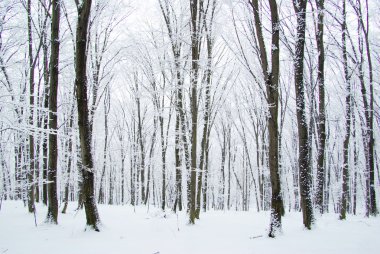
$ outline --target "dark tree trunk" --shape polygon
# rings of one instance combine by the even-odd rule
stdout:
[[[369,190],[366,192],[368,193],[369,205],[367,213],[375,217],[378,213],[376,202],[375,179],[375,157],[374,148],[375,144],[374,135],[374,88],[372,59],[371,55],[369,38],[368,9],[368,0],[366,0],[367,18],[367,24],[364,24],[362,11],[360,6],[356,9],[360,24],[364,35],[364,39],[366,50],[366,54],[368,63],[369,79],[369,99],[370,99],[368,107],[364,110],[369,113],[366,117],[367,120],[368,132],[367,140],[368,144],[368,148],[366,149],[368,152],[368,171]],[[361,4],[359,1],[359,5]]]
[[[271,67],[269,70],[269,63],[264,40],[260,10],[259,9],[258,0],[252,0],[251,4],[253,11],[255,23],[256,35],[260,52],[260,60],[266,86],[266,91],[269,113],[268,119],[269,143],[269,165],[272,194],[271,201],[271,216],[269,236],[274,238],[281,229],[281,217],[284,212],[283,203],[281,193],[281,188],[279,166],[279,152],[278,107],[279,103],[278,99],[279,79],[279,70],[280,66],[279,61],[279,20],[276,0],[269,0],[272,27],[271,50]]]
[[[186,128],[185,113],[183,105],[183,76],[181,70],[181,64],[182,59],[181,52],[182,47],[181,34],[181,29],[178,30],[177,23],[177,16],[171,11],[170,0],[159,0],[161,10],[170,39],[171,47],[174,59],[176,83],[176,121],[175,145],[176,175],[176,198],[174,210],[176,210],[176,206],[178,205],[179,210],[182,210],[182,173],[181,150],[181,144],[182,146],[182,151],[184,155],[187,172],[190,172],[191,168],[190,161],[190,157],[186,132]],[[187,211],[190,208],[188,204]]]
[[[43,121],[43,128],[44,130],[42,144],[43,161],[42,170],[42,199],[44,204],[47,205],[48,199],[47,183],[48,159],[48,129],[49,121],[48,123],[49,114],[44,112]],[[44,84],[44,88],[43,97],[44,103],[43,107],[48,113],[49,108],[49,80],[50,76],[49,65],[48,46],[47,41],[47,30],[43,34],[44,37],[43,42],[43,52]]]
[[[216,5],[216,1],[214,0],[211,7],[211,15],[209,19],[209,24],[206,24],[205,28],[206,32],[207,61],[207,68],[205,74],[206,78],[205,87],[205,104],[203,120],[204,122],[201,144],[200,162],[197,187],[197,193],[196,202],[197,204],[195,212],[195,218],[199,219],[201,207],[201,196],[202,192],[208,191],[204,188],[202,188],[202,184],[203,174],[205,178],[207,173],[204,169],[206,150],[208,150],[208,143],[210,124],[210,119],[211,95],[212,75],[213,44],[213,35],[212,31],[214,16]]]
[[[196,216],[196,210],[197,206],[196,197],[197,187],[196,189],[197,181],[197,146],[198,116],[199,111],[198,104],[198,92],[199,72],[200,66],[199,62],[202,45],[203,30],[205,29],[206,15],[212,7],[209,1],[205,4],[203,0],[190,0],[190,25],[191,45],[190,49],[191,53],[190,82],[190,101],[191,123],[191,142],[190,169],[190,179],[188,179],[188,208],[190,224],[194,224]],[[214,6],[215,2],[213,2]]]
[[[303,215],[303,223],[307,229],[310,229],[314,219],[311,194],[312,188],[312,175],[309,158],[309,150],[308,130],[306,114],[304,83],[304,77],[303,73],[304,69],[304,54],[305,42],[306,20],[306,12],[307,0],[293,0],[293,3],[297,18],[297,29],[294,62],[295,81],[296,99],[296,107],[298,128],[299,160],[299,174],[301,201],[301,207]]]
[[[33,44],[32,29],[32,25],[31,0],[28,0],[27,4],[28,26],[28,43],[29,65],[29,126],[33,129],[34,122],[33,124],[34,107],[34,85],[35,87],[34,75],[35,63],[33,59]],[[28,179],[27,189],[28,211],[32,214],[35,210],[35,206],[34,201],[35,197],[34,184],[35,163],[34,142],[34,130],[31,130],[29,137],[29,157],[30,163],[29,167],[27,181]]]
[[[46,180],[47,182],[48,160],[48,134],[46,134],[48,130],[49,121],[48,120],[49,116],[46,113],[43,120],[43,127],[45,132],[43,135],[44,137],[42,143],[43,162],[42,169],[42,183],[43,181],[42,190],[42,199],[44,204],[47,205],[48,195],[47,185]],[[45,84],[44,91],[44,109],[48,110],[49,108],[49,81],[48,83],[49,77],[49,73],[47,65],[48,65],[47,54],[47,48],[46,51],[46,56],[45,55],[45,49],[44,52],[44,58],[46,57],[46,59],[43,64],[46,64],[45,78],[44,76],[45,81],[44,86]]]
[[[86,52],[87,40],[87,33],[92,0],[82,0],[84,1],[77,6],[78,10],[78,19],[76,35],[76,58],[75,56],[76,64],[76,76],[75,80],[78,110],[78,122],[80,142],[82,163],[83,191],[83,201],[85,209],[87,224],[88,226],[96,231],[99,231],[99,225],[100,221],[95,200],[94,183],[94,171],[91,147],[91,132],[89,122],[89,116],[87,90],[87,64],[86,66],[87,58]]]
[[[340,212],[340,219],[342,220],[346,219],[347,206],[348,202],[348,196],[349,188],[348,190],[349,174],[349,144],[351,132],[351,88],[349,74],[347,55],[346,38],[346,28],[347,30],[346,21],[346,4],[345,0],[343,2],[343,22],[341,27],[342,29],[342,44],[344,72],[346,91],[345,106],[346,104],[346,130],[344,142],[343,147],[343,167],[342,178],[343,176],[342,189],[341,203]]]
[[[199,23],[201,19],[198,17],[201,15],[201,11],[199,7],[203,5],[203,0],[190,0],[190,8],[191,18],[190,22],[191,38],[191,69],[190,73],[191,91],[191,157],[191,161],[190,182],[188,185],[188,198],[189,220],[190,224],[194,224],[196,215],[195,213],[196,209],[196,199],[197,161],[197,139],[198,117],[198,100],[197,102],[198,93],[197,91],[199,66],[200,46],[200,25]]]
[[[49,127],[50,131],[49,138],[49,151],[48,174],[48,193],[49,197],[48,202],[48,208],[47,221],[51,223],[57,224],[58,216],[57,182],[57,172],[58,152],[57,135],[58,127],[57,104],[59,67],[59,51],[60,41],[59,34],[60,12],[60,0],[53,0],[52,11],[51,40],[50,77],[49,109]]]
[[[324,194],[325,174],[326,176],[324,165],[325,158],[326,136],[326,127],[325,104],[325,95],[324,62],[325,58],[324,49],[324,43],[323,39],[324,33],[324,0],[316,0],[316,3],[318,12],[316,38],[318,54],[318,72],[317,77],[319,96],[319,117],[317,127],[318,125],[318,141],[319,145],[317,163],[317,184],[316,188],[315,201],[316,207],[321,214],[325,211],[323,206],[324,202],[323,198]]]

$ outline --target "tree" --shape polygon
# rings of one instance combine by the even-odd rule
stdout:
[[[191,171],[190,158],[188,143],[186,123],[183,93],[184,95],[184,75],[182,70],[183,64],[180,62],[184,59],[183,52],[183,31],[180,16],[176,14],[172,3],[168,0],[159,0],[161,12],[164,19],[170,42],[171,51],[174,62],[174,69],[173,73],[176,87],[175,100],[176,117],[175,121],[175,156],[176,178],[176,197],[174,205],[174,211],[177,211],[177,205],[180,212],[182,209],[182,166],[181,151],[183,152],[185,159],[186,170],[190,172]]]
[[[213,52],[215,41],[213,33],[213,26],[215,14],[216,5],[216,1],[213,0],[209,8],[211,11],[209,18],[204,17],[204,24],[206,36],[207,60],[207,64],[203,80],[205,101],[203,119],[203,126],[200,157],[199,164],[199,170],[197,184],[197,195],[196,200],[197,204],[196,206],[195,217],[199,219],[201,207],[201,195],[203,191],[204,204],[206,203],[207,181],[207,168],[205,167],[206,161],[208,158],[209,143],[211,124],[211,106],[211,90],[213,70],[212,71],[213,63]],[[203,205],[204,209],[205,211],[205,205]],[[204,182],[202,180],[204,176]]]
[[[311,196],[312,184],[312,175],[309,158],[309,150],[310,144],[308,138],[308,130],[305,106],[304,69],[304,54],[305,42],[306,20],[306,14],[307,0],[293,0],[293,4],[297,19],[297,29],[294,62],[295,85],[296,95],[296,108],[297,116],[298,134],[299,156],[299,175],[301,198],[301,207],[303,215],[303,223],[307,229],[311,229],[311,225],[313,222],[313,209]]]
[[[60,40],[59,36],[60,20],[60,0],[53,0],[52,7],[51,41],[50,71],[49,107],[49,127],[50,131],[49,138],[49,151],[48,174],[48,193],[49,197],[48,202],[48,208],[47,221],[51,223],[57,224],[58,220],[58,210],[57,187],[57,171],[58,151],[57,136],[58,126],[57,105],[57,101],[59,77],[59,54]]]
[[[198,111],[198,80],[200,64],[199,63],[202,40],[201,41],[203,28],[202,24],[204,15],[207,11],[203,5],[204,1],[202,0],[190,0],[190,17],[191,55],[190,80],[191,91],[190,95],[191,121],[191,160],[190,181],[188,181],[188,200],[189,220],[190,224],[194,224],[196,216],[196,195],[197,173],[197,149]]]
[[[359,44],[361,59],[359,66],[360,71],[359,76],[364,107],[365,118],[364,119],[365,130],[363,130],[364,146],[366,161],[366,166],[367,170],[366,175],[366,215],[376,216],[378,212],[376,204],[375,179],[375,153],[374,146],[375,148],[374,131],[374,88],[372,55],[370,50],[369,33],[369,23],[368,0],[365,0],[365,13],[363,13],[361,1],[358,1],[348,0],[353,8],[358,20],[359,28],[362,32],[366,54],[369,78],[369,96],[367,93],[364,81],[364,73],[362,68],[363,54],[364,47],[361,42]]]
[[[280,65],[279,62],[280,51],[279,40],[279,20],[276,0],[270,0],[269,2],[271,14],[272,34],[271,43],[271,67],[269,67],[269,63],[263,35],[262,22],[260,19],[260,12],[257,0],[252,0],[250,3],[253,9],[255,24],[256,37],[258,41],[260,53],[260,61],[266,87],[266,97],[269,110],[269,115],[267,119],[268,123],[269,137],[269,158],[271,158],[269,162],[270,173],[272,193],[271,204],[271,218],[269,236],[274,238],[278,230],[281,230],[281,217],[283,214],[283,205],[281,193],[281,188],[279,170],[279,161],[278,118],[278,97]]]
[[[78,121],[80,144],[82,164],[83,190],[83,199],[86,215],[87,225],[95,231],[99,231],[99,225],[100,221],[95,199],[94,184],[94,170],[92,153],[91,148],[92,133],[90,128],[88,103],[87,94],[87,58],[86,49],[88,41],[88,26],[92,0],[85,0],[78,2],[81,0],[76,0],[78,16],[76,35],[75,78],[78,114]]]
[[[342,193],[340,215],[340,220],[346,219],[346,215],[348,203],[348,195],[349,189],[348,191],[349,173],[349,145],[351,133],[351,88],[349,72],[348,65],[347,53],[346,36],[347,25],[346,20],[346,2],[347,1],[343,0],[343,6],[342,10],[343,14],[342,30],[342,48],[343,58],[344,76],[344,80],[346,88],[346,96],[345,100],[346,112],[346,130],[343,148],[343,170],[342,175],[343,179],[342,186]]]
[[[35,91],[34,86],[35,86],[34,75],[36,61],[33,55],[33,46],[32,23],[32,15],[31,0],[27,0],[28,30],[28,45],[29,67],[29,124],[31,128],[33,128],[34,120],[34,95]],[[33,132],[30,132],[29,139],[29,157],[30,163],[28,173],[28,189],[27,193],[28,201],[28,209],[30,213],[35,212],[35,206],[34,202],[35,196],[34,184],[35,164],[34,138]]]
[[[325,70],[324,65],[325,67],[324,39],[323,41],[324,33],[324,0],[316,0],[317,10],[317,25],[316,38],[318,54],[318,70],[317,77],[319,96],[319,112],[317,128],[318,130],[318,141],[319,147],[318,151],[317,168],[317,178],[316,195],[315,199],[316,207],[320,213],[324,213],[324,188],[326,172],[324,164],[325,164],[326,133],[326,123],[325,100],[325,76],[324,74]]]

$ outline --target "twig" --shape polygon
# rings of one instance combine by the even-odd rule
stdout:
[[[254,239],[259,238],[264,236],[262,235],[256,235],[258,236],[253,236],[248,239]]]
[[[33,211],[34,217],[35,227],[37,227],[36,213],[36,210],[35,205],[33,210],[35,211]]]

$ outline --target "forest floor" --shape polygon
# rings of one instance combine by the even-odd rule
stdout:
[[[67,214],[59,214],[59,226],[44,223],[47,208],[38,204],[36,216],[37,228],[35,225],[34,216],[28,213],[21,202],[7,201],[2,204],[0,215],[0,253],[15,254],[37,253],[42,254],[52,253],[57,254],[127,254],[258,254],[285,253],[300,254],[325,253],[366,254],[379,253],[380,227],[380,217],[367,219],[362,215],[348,217],[347,221],[338,221],[338,214],[327,214],[317,218],[317,221],[312,231],[305,230],[302,225],[302,215],[298,213],[288,213],[283,219],[283,232],[275,240],[266,236],[269,222],[269,212],[236,212],[210,211],[206,213],[201,213],[201,219],[191,226],[187,224],[187,218],[185,213],[175,214],[171,212],[164,213],[156,208],[150,207],[113,206],[99,205],[99,211],[102,222],[101,232],[85,231],[85,216],[84,211],[75,212],[75,203],[70,203]]]

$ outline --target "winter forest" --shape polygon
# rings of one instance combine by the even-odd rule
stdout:
[[[0,253],[48,253],[48,246],[62,245],[58,253],[78,253],[81,244],[94,253],[260,253],[324,253],[376,253],[376,235],[380,234],[379,206],[380,184],[380,73],[380,2],[376,0],[103,0],[0,0]],[[21,239],[36,246],[18,246]]]

